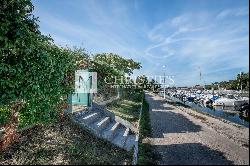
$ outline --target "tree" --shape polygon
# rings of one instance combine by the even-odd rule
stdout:
[[[161,89],[161,86],[158,82],[153,79],[149,82],[151,86],[150,89],[151,91],[156,92],[157,92],[160,87]]]
[[[108,66],[112,67],[117,70],[127,74],[129,75],[133,74],[133,70],[142,68],[141,67],[141,64],[131,59],[126,59],[116,54],[110,53],[105,53],[101,54],[98,54],[94,56],[94,60],[99,63],[108,65]]]
[[[136,81],[137,86],[142,89],[148,90],[150,86],[148,79],[145,75],[141,75],[143,76],[137,76]]]
[[[42,35],[38,28],[38,19],[32,14],[33,6],[30,0],[1,0],[0,5],[0,85],[0,110],[7,107],[12,114],[18,114],[19,120],[19,126],[24,126],[39,123],[46,123],[52,121],[60,110],[59,106],[63,101],[60,99],[63,98],[73,90],[74,77],[68,75],[75,72],[76,67],[75,60],[76,52],[73,51],[67,48],[61,48],[55,45],[50,37]]]
[[[239,90],[241,89],[241,85],[242,85],[242,89],[245,90],[249,90],[249,72],[247,73],[243,73],[242,71],[242,73],[237,75],[235,80],[224,81],[212,83],[211,85],[206,85],[206,89],[210,89],[213,87],[215,90],[218,89],[218,84],[220,88],[225,88],[229,90]]]

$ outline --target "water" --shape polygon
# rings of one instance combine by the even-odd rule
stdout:
[[[185,103],[182,101],[180,99],[168,96],[165,96],[172,100],[178,102],[182,103],[191,107],[192,108],[197,110],[198,111],[207,113],[214,116],[222,118],[227,120],[244,126],[249,127],[249,119],[245,117],[240,113],[242,112],[237,111],[232,108],[228,107],[227,108],[217,107],[207,107],[203,105],[194,103],[192,102],[185,102]],[[163,96],[161,93],[160,96]]]

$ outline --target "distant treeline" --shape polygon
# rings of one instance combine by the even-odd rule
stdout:
[[[242,87],[242,90],[249,90],[249,72],[245,73],[241,72],[243,73],[238,74],[236,78],[237,79],[227,81],[215,82],[209,85],[205,85],[206,90],[207,89],[211,89],[214,88],[215,90],[219,88],[223,88],[229,90],[240,90]]]

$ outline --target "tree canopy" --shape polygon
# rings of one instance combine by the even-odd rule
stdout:
[[[218,89],[220,86],[220,88],[224,88],[228,90],[240,90],[241,88],[241,84],[242,86],[242,90],[249,90],[249,72],[247,73],[241,72],[243,73],[237,74],[237,75],[235,79],[233,80],[223,81],[219,82],[215,82],[210,85],[206,85],[206,89],[212,89],[210,88]]]
[[[98,88],[104,91],[105,86],[104,79],[113,75],[118,76],[123,76],[132,74],[133,70],[141,68],[141,64],[130,59],[126,59],[116,54],[108,53],[98,54],[91,57],[84,49],[78,48],[73,49],[60,47],[53,43],[53,39],[40,33],[38,19],[32,13],[34,7],[30,0],[1,0],[0,3],[0,88],[0,125],[4,124],[11,114],[18,113],[19,121],[19,126],[23,126],[40,123],[46,123],[54,120],[58,113],[62,111],[61,105],[66,102],[67,96],[73,91],[74,85],[74,74],[77,69],[89,69],[98,73]]]

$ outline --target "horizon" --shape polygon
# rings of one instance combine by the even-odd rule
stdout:
[[[133,75],[163,75],[164,71],[167,75],[175,75],[175,86],[192,86],[198,84],[207,84],[234,79],[239,72],[249,72],[249,9],[247,0],[240,0],[236,1],[232,0],[202,0],[204,1],[191,0],[187,1],[183,0],[154,1],[122,0],[117,1],[111,0],[102,1],[98,0],[84,1],[77,0],[73,1],[45,1],[32,0],[34,7],[34,15],[39,18],[40,31],[44,34],[51,35],[57,45],[73,47],[73,46],[82,47],[92,54],[107,52],[118,54],[126,58],[131,58],[141,63],[142,67],[139,71],[135,71]]]

